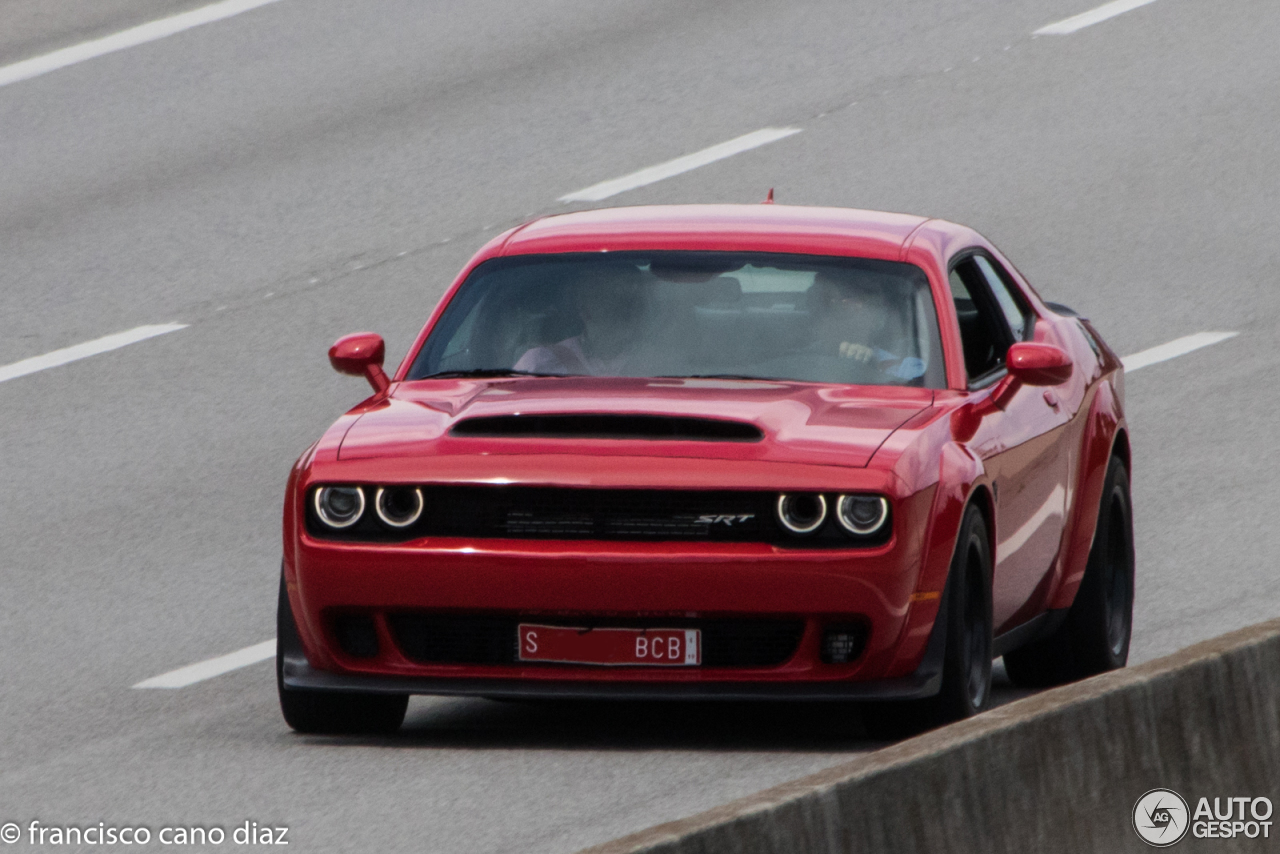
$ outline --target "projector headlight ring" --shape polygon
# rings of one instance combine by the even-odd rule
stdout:
[[[314,491],[314,507],[317,517],[328,527],[339,530],[347,528],[359,521],[365,511],[365,501],[364,490],[358,486],[326,486]]]
[[[828,507],[825,496],[814,493],[781,493],[778,497],[776,505],[776,515],[781,525],[795,535],[809,535],[820,529],[826,520]]]
[[[416,522],[422,515],[424,508],[423,492],[419,487],[379,487],[375,494],[375,510],[380,520],[385,524],[393,528],[405,528]]]
[[[882,529],[889,516],[889,501],[881,495],[840,495],[837,501],[837,517],[842,527],[850,534],[860,537],[872,536]]]

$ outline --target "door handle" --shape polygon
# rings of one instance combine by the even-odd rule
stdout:
[[[1045,390],[1043,393],[1043,397],[1046,403],[1047,404],[1056,411],[1059,408],[1060,404],[1058,399],[1052,390]]]

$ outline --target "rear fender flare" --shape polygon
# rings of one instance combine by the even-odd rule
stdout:
[[[1071,607],[1084,575],[1095,532],[1107,467],[1113,453],[1119,452],[1124,455],[1122,448],[1117,448],[1117,442],[1125,442],[1125,423],[1118,398],[1111,382],[1100,382],[1090,408],[1076,476],[1077,487],[1063,550],[1063,568],[1060,584],[1045,606],[1049,609],[1063,609]]]

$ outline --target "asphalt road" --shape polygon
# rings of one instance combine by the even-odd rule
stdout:
[[[844,2],[483,0],[469,2],[282,0],[251,12],[0,88],[0,366],[144,324],[183,322],[187,329],[0,384],[0,822],[289,826],[302,851],[565,852],[700,810],[875,748],[842,708],[537,706],[417,698],[397,739],[336,741],[291,735],[279,717],[268,663],[172,691],[131,690],[139,680],[271,638],[279,558],[279,506],[290,463],[335,416],[367,394],[363,382],[331,372],[324,350],[342,332],[382,331],[395,363],[460,265],[489,236],[532,215],[566,209],[557,197],[765,127],[800,127],[803,133],[611,199],[608,204],[759,200],[774,186],[780,202],[906,210],[969,223],[996,241],[1044,295],[1086,312],[1121,354],[1204,330],[1239,331],[1236,338],[1136,373],[1128,380],[1139,574],[1132,661],[1146,660],[1280,612],[1276,418],[1280,164],[1280,4],[1256,0],[1220,4],[1162,0],[1071,35],[1031,37],[1036,28],[1090,8],[1094,0]],[[144,0],[0,0],[0,67],[200,4]]]

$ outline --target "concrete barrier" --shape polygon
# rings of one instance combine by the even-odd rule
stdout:
[[[861,852],[1110,852],[1152,850],[1135,834],[1130,818],[1137,799],[1152,788],[1164,787],[1181,794],[1193,814],[1200,798],[1265,797],[1280,806],[1280,623],[1279,619],[1225,635],[1155,661],[1045,692],[708,811],[588,849],[582,854],[826,854]],[[1268,838],[1201,839],[1188,832],[1177,851],[1280,851],[1280,810],[1276,810]]]

